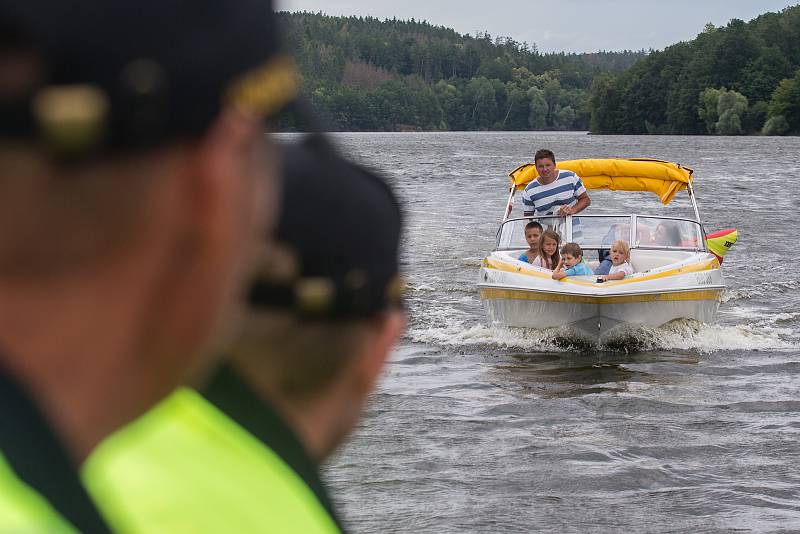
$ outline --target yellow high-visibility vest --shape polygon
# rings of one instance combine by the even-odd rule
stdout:
[[[47,500],[23,481],[18,478],[6,461],[0,453],[0,532],[19,533],[32,533],[77,534],[77,530],[50,505]]]
[[[84,483],[113,529],[122,534],[165,532],[173,534],[188,533],[251,532],[319,534],[340,533],[338,526],[303,480],[273,451],[195,391],[190,389],[180,389],[138,420],[109,438],[97,448],[84,465],[82,473]]]

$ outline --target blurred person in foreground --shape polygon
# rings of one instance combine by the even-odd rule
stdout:
[[[212,370],[212,354],[218,354],[252,269],[255,251],[270,226],[276,198],[273,180],[279,165],[276,147],[265,137],[263,121],[294,96],[297,83],[289,62],[278,56],[272,9],[266,1],[197,2],[0,0],[0,532],[108,532],[108,527],[80,482],[78,467],[103,437],[140,415],[180,385]]]
[[[146,415],[101,445],[84,467],[85,480],[114,525],[131,526],[119,532],[229,532],[332,533],[343,531],[318,474],[318,466],[351,432],[393,346],[404,328],[405,317],[400,305],[402,286],[398,273],[398,250],[401,227],[400,210],[394,195],[380,178],[334,154],[322,138],[315,136],[285,150],[284,212],[276,230],[279,250],[270,255],[250,293],[243,334],[229,354],[230,358],[203,390],[182,389]],[[325,210],[315,210],[319,198],[325,199]]]

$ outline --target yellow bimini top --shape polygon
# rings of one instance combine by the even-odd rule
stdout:
[[[573,171],[580,177],[587,189],[606,189],[618,191],[645,191],[655,193],[664,205],[669,204],[678,192],[686,189],[692,180],[693,169],[674,163],[660,160],[644,158],[628,159],[611,159],[588,159],[570,160],[557,163],[557,169]],[[525,163],[510,173],[511,187],[521,191],[524,187],[539,176],[533,163]]]

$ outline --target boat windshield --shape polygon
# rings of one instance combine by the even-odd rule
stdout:
[[[609,248],[614,241],[623,240],[630,243],[631,227],[631,216],[587,216],[581,215],[572,217],[573,233],[573,241],[579,244],[583,248]]]
[[[563,243],[571,239],[585,249],[608,249],[615,240],[626,240],[632,248],[678,249],[687,250],[705,250],[702,228],[696,221],[685,219],[665,217],[647,217],[632,215],[582,215],[567,217],[532,217],[509,219],[502,224],[498,232],[497,249],[527,249],[528,245],[525,239],[525,227],[532,221],[537,221],[546,229],[552,229],[559,233]]]
[[[522,219],[510,219],[504,222],[498,231],[498,236],[497,249],[501,250],[506,249],[527,249],[528,245],[525,236],[525,229],[528,223],[535,221],[542,225],[544,230],[551,229],[559,233],[562,238],[562,243],[566,232],[566,217],[529,217]]]
[[[705,249],[702,230],[699,224],[694,221],[659,217],[644,217],[638,216],[636,220],[636,229],[635,246],[641,248],[663,248],[694,249]]]

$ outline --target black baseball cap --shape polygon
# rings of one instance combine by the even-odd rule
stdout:
[[[169,139],[202,135],[222,109],[230,106],[257,118],[273,116],[295,98],[299,88],[299,75],[294,63],[282,52],[271,1],[267,0],[0,0],[0,137],[39,139],[55,150],[67,152],[97,152],[154,146]],[[29,63],[20,70],[19,58],[29,58]],[[18,76],[14,83],[7,83],[12,75]]]
[[[258,275],[248,296],[251,308],[288,310],[301,317],[322,320],[364,318],[401,304],[404,285],[399,273],[399,247],[402,223],[401,209],[395,195],[383,179],[373,172],[348,160],[339,154],[324,136],[312,133],[298,141],[283,146],[283,211],[278,224],[275,236],[280,248],[289,252],[290,259],[280,254],[273,255]]]

